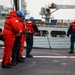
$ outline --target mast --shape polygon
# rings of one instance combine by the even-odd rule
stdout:
[[[23,12],[26,16],[27,13],[26,8],[26,4],[25,0],[13,0],[14,6],[14,7],[16,11],[19,10],[23,11]]]
[[[19,0],[13,0],[13,1],[15,8],[16,11],[19,10]]]

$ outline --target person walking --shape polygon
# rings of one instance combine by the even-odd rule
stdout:
[[[72,54],[74,53],[74,48],[75,36],[75,21],[73,22],[72,23],[68,29],[67,34],[68,38],[70,34],[71,35],[70,40],[71,44],[70,45],[70,52],[67,53]]]
[[[30,17],[28,22],[26,22],[27,31],[26,42],[26,57],[28,58],[32,58],[34,57],[30,54],[32,50],[33,44],[33,34],[36,32],[38,32],[38,29],[34,21],[34,17]]]
[[[19,20],[22,16],[17,14],[16,11],[13,10],[13,12],[12,10],[6,18],[3,31],[4,43],[4,49],[2,59],[2,65],[1,63],[2,68],[11,68],[11,58],[13,46],[15,39],[17,34],[21,35],[22,31],[22,30],[19,29],[20,21]]]

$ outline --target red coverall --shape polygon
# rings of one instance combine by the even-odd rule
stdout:
[[[19,55],[21,59],[23,57],[22,53],[23,54],[24,47],[24,43],[26,40],[26,35],[24,34],[22,34],[20,46],[20,50]],[[23,29],[26,33],[25,25],[24,23],[23,25]]]
[[[24,48],[24,43],[26,40],[26,36],[24,35],[22,35],[20,48],[20,55],[19,53],[21,59],[23,56],[22,55]]]
[[[11,57],[13,45],[15,40],[16,34],[20,33],[21,30],[19,29],[20,21],[19,23],[19,18],[16,13],[16,11],[11,11],[9,15],[8,16],[7,18],[6,16],[6,21],[5,21],[3,33],[4,37],[4,46],[5,46],[2,59],[2,65],[6,65],[11,63],[11,58],[10,60]]]

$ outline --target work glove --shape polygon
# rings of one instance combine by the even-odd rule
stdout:
[[[69,34],[67,34],[67,37],[69,37]]]
[[[2,36],[0,36],[0,40],[3,41],[4,41],[4,37]]]
[[[17,34],[15,35],[19,37],[22,35],[22,30]]]
[[[4,36],[1,32],[0,36],[0,40],[3,41],[4,41]]]
[[[36,31],[37,33],[39,31],[37,25],[33,24],[32,26]]]

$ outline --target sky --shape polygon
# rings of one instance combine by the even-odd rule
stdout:
[[[41,20],[41,15],[39,15],[41,8],[42,7],[44,7],[48,5],[49,4],[54,3],[60,5],[75,5],[75,0],[25,0],[27,5],[27,6],[26,10],[27,9],[29,13],[29,16],[32,16],[37,19],[40,18]],[[52,16],[56,19],[75,19],[75,9],[60,9],[56,11],[57,12],[52,13]],[[6,7],[10,7],[12,5],[10,1],[12,0],[0,0],[0,5],[4,5]]]

